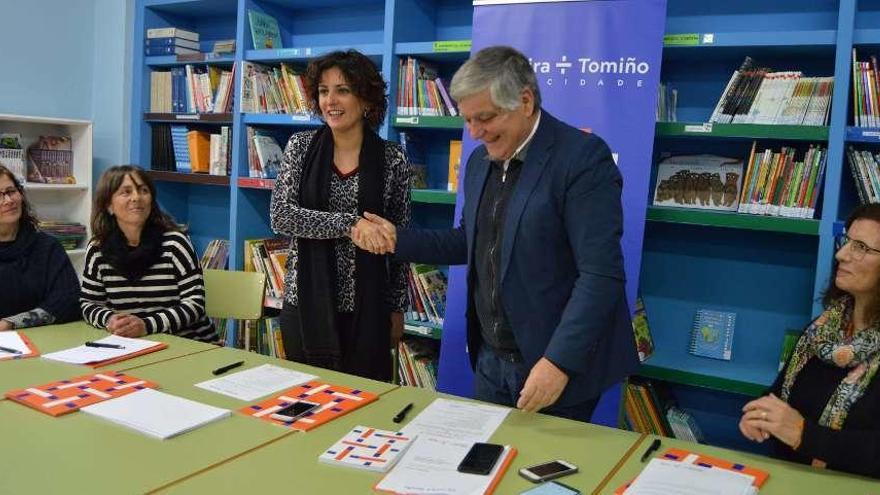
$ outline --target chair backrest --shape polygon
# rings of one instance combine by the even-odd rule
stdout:
[[[264,294],[266,279],[264,274],[255,272],[234,271],[206,269],[204,273],[206,305],[206,312],[208,317],[249,320],[262,318]]]

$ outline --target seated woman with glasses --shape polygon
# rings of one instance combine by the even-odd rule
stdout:
[[[93,237],[87,249],[81,296],[82,316],[92,325],[123,337],[140,337],[147,334],[170,333],[183,337],[214,343],[219,340],[213,325],[206,316],[204,283],[200,263],[189,240],[172,218],[159,208],[154,183],[140,168],[132,165],[112,166],[103,173],[97,185],[91,221]]]
[[[880,381],[876,377],[880,362],[880,204],[868,204],[855,209],[846,222],[846,235],[836,254],[831,280],[823,299],[825,311],[805,329],[788,361],[767,395],[745,405],[739,427],[744,436],[753,441],[762,442],[771,438],[777,455],[788,460],[880,478]]]
[[[37,229],[37,223],[21,184],[9,169],[0,164],[0,288],[0,331],[72,321],[81,318],[78,301],[79,281],[68,256],[58,241],[53,237]]]

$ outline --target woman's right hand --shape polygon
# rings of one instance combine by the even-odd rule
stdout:
[[[394,252],[395,242],[381,227],[381,226],[366,219],[360,218],[351,231],[351,239],[358,247],[373,254],[382,255]]]

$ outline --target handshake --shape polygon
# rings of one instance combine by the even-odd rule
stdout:
[[[364,218],[360,218],[356,224],[352,227],[350,235],[351,239],[355,245],[361,249],[377,255],[381,255],[393,253],[395,249],[397,238],[396,226],[389,221],[377,215],[365,211]]]

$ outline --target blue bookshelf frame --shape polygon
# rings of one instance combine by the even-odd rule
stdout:
[[[789,126],[715,126],[711,132],[688,132],[683,124],[658,123],[656,151],[707,152],[745,157],[752,139],[769,146],[824,144],[828,146],[828,162],[816,220],[796,221],[649,211],[641,285],[657,351],[642,371],[646,376],[695,390],[729,390],[743,400],[771,382],[776,368],[783,331],[801,327],[820,310],[818,299],[830,275],[834,238],[856,196],[843,159],[846,143],[880,144],[880,129],[851,128],[851,55],[853,47],[864,53],[880,53],[880,0],[858,1],[747,0],[722,4],[697,0],[668,0],[667,34],[679,36],[664,45],[663,80],[679,90],[678,120],[697,126],[707,121],[729,77],[747,55],[776,70],[799,69],[810,75],[835,75],[830,125],[821,129]],[[228,119],[232,128],[232,174],[227,187],[159,179],[160,201],[180,222],[187,223],[198,250],[214,237],[230,239],[230,265],[239,269],[243,266],[242,241],[271,235],[267,213],[273,182],[247,179],[246,126],[292,133],[322,124],[312,116],[240,114],[240,65],[243,60],[272,65],[282,62],[306,63],[311,57],[336,49],[355,48],[369,55],[387,76],[390,112],[379,134],[394,141],[405,131],[425,142],[430,190],[413,191],[413,223],[428,228],[454,225],[454,194],[446,192],[449,139],[460,139],[463,127],[461,118],[397,117],[395,101],[399,60],[411,56],[436,63],[447,79],[468,56],[473,7],[471,0],[137,0],[133,34],[131,162],[150,164],[150,122],[143,116],[149,104],[149,72],[183,64],[174,57],[144,57],[142,43],[147,28],[174,26],[199,32],[203,52],[219,39],[236,39],[235,54],[193,63],[229,66],[236,62],[235,110]],[[694,311],[702,306],[738,312],[733,362],[714,362],[689,355],[682,336],[689,332]],[[254,50],[247,18],[249,8],[269,14],[279,20],[284,47],[272,50]],[[716,426],[730,411],[700,411]],[[441,389],[463,378],[440,375]],[[441,353],[464,347],[462,342],[444,343]],[[773,280],[774,291],[753,287],[765,280]],[[203,126],[220,126],[215,122],[199,122]]]

